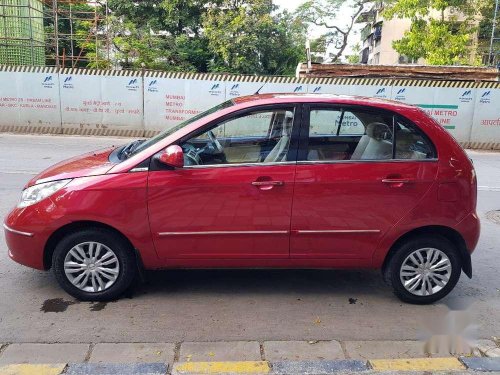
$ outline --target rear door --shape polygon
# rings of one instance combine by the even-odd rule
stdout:
[[[368,107],[310,106],[304,108],[304,118],[300,135],[301,141],[296,176],[291,231],[291,258],[304,258],[370,259],[377,244],[387,231],[415,206],[434,181],[437,171],[437,159],[435,149],[427,138],[414,124],[392,113]]]

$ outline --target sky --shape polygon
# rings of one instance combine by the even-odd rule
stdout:
[[[294,11],[299,5],[306,0],[274,0],[273,2],[281,8],[279,9],[286,9],[290,11]],[[360,38],[359,31],[362,27],[359,25],[355,25],[354,29],[355,33],[351,33],[346,50],[344,52],[344,56],[352,53],[352,46],[360,42]],[[341,8],[334,22],[336,22],[338,26],[342,28],[346,24],[346,20],[349,20],[351,14],[348,6]],[[315,27],[310,29],[308,37],[311,39],[317,37],[326,31],[324,28]]]
[[[282,8],[285,8],[291,11],[295,10],[304,0],[274,0],[274,3]]]

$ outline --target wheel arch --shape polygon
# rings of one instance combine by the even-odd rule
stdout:
[[[47,241],[44,248],[43,260],[44,270],[50,270],[52,263],[52,257],[56,246],[65,236],[76,231],[85,229],[96,228],[106,229],[107,230],[113,232],[121,237],[129,244],[131,249],[133,249],[137,264],[140,271],[142,270],[142,262],[140,254],[130,240],[122,232],[111,226],[97,221],[76,221],[65,225],[53,232]]]
[[[470,255],[467,249],[465,240],[460,233],[451,227],[436,225],[432,225],[428,226],[425,226],[413,229],[400,236],[391,246],[385,257],[382,267],[383,274],[385,274],[385,270],[387,265],[399,246],[403,243],[414,237],[434,235],[441,236],[447,239],[455,245],[462,261],[462,269],[466,275],[470,278],[472,277],[472,268]]]

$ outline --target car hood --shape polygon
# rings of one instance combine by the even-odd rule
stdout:
[[[114,147],[107,148],[77,156],[58,163],[48,168],[33,178],[27,183],[26,187],[28,187],[39,183],[62,179],[101,175],[106,173],[117,163],[109,162],[109,154],[116,148]]]

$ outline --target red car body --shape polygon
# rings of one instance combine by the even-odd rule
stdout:
[[[145,269],[215,267],[351,268],[382,268],[388,253],[395,244],[409,234],[427,231],[439,232],[453,240],[461,252],[463,270],[471,276],[470,255],[478,242],[479,222],[476,212],[476,180],[473,165],[459,144],[437,123],[417,107],[396,102],[371,98],[318,95],[292,95],[266,94],[235,99],[233,104],[189,124],[124,161],[111,161],[109,149],[83,155],[55,165],[29,181],[26,187],[43,182],[71,178],[71,182],[59,191],[31,206],[14,208],[5,219],[5,236],[11,258],[21,264],[41,270],[50,269],[52,250],[64,233],[90,224],[111,228],[128,239],[139,255],[141,263]],[[433,143],[437,152],[437,158],[422,160],[337,161],[332,163],[311,163],[301,159],[300,151],[292,162],[274,165],[232,166],[228,168],[180,168],[168,170],[148,170],[144,162],[185,136],[210,123],[243,110],[283,104],[296,106],[302,114],[297,126],[304,126],[304,114],[311,105],[353,106],[387,111],[400,115],[414,123]],[[301,148],[299,140],[295,143],[292,137],[291,147]],[[265,183],[279,181],[276,185]]]

